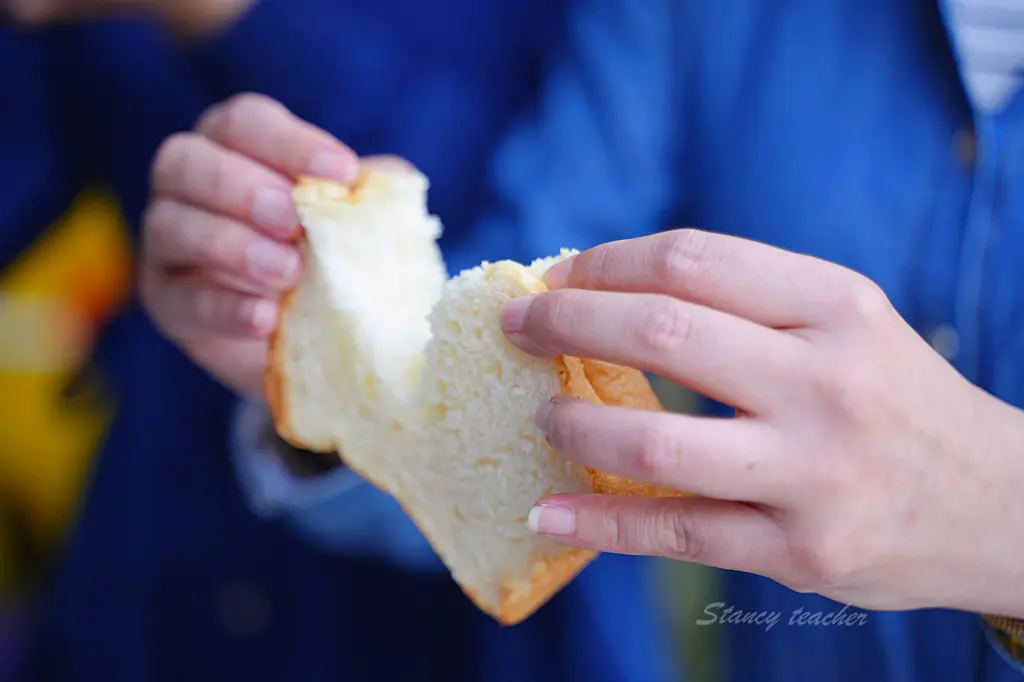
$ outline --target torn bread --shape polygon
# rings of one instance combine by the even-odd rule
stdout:
[[[294,195],[303,226],[304,278],[283,302],[280,322],[272,340],[266,391],[279,434],[293,444],[311,450],[339,452],[348,466],[399,500],[472,601],[502,623],[513,624],[527,617],[583,568],[596,554],[552,541],[525,528],[527,515],[537,499],[552,493],[587,492],[649,496],[678,494],[591,470],[558,456],[533,422],[539,404],[562,392],[593,401],[646,409],[662,409],[642,372],[605,363],[568,357],[541,359],[528,356],[506,340],[498,325],[498,310],[513,297],[544,291],[543,272],[561,257],[542,259],[528,267],[512,262],[485,263],[449,280],[436,241],[442,226],[426,209],[427,180],[420,174],[366,171],[353,187],[312,179],[302,180]]]

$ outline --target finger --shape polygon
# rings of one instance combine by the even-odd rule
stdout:
[[[275,300],[279,299],[282,293],[279,287],[273,287],[265,286],[253,281],[250,277],[239,276],[221,269],[211,270],[198,269],[184,274],[191,274],[226,289],[260,298]]]
[[[171,338],[181,341],[200,334],[254,339],[268,337],[277,323],[278,307],[276,301],[226,289],[197,275],[171,276],[158,275],[144,279],[143,297],[154,320]]]
[[[691,229],[683,229],[634,239],[603,244],[553,266],[545,276],[549,287],[665,294],[742,317],[768,327],[781,328],[811,326],[826,315],[845,290],[843,283],[854,274],[835,264],[745,239]]]
[[[262,235],[247,225],[170,199],[158,199],[150,205],[144,220],[145,251],[148,257],[165,267],[194,268],[225,273],[253,284],[245,288],[281,292],[295,284],[299,276],[301,260],[298,248],[293,244],[280,242]]]
[[[195,133],[182,133],[169,138],[159,149],[153,166],[152,183],[154,195],[170,199],[254,226],[272,238],[284,241],[294,238],[298,234],[299,220],[291,197],[292,185],[285,177],[235,152],[220,146],[209,139]]]
[[[542,405],[537,414],[537,423],[553,447],[567,458],[595,469],[645,483],[718,499],[768,503],[781,501],[793,477],[774,429],[759,421],[744,419],[715,419],[594,404],[584,400],[560,397]]]
[[[355,153],[329,133],[297,117],[281,104],[265,96],[254,94],[241,94],[213,108],[198,121],[196,130],[221,145],[271,168],[293,180],[303,175],[337,180],[347,184],[354,180],[359,168],[359,161]]]
[[[367,168],[382,171],[396,173],[407,173],[416,172],[416,167],[409,161],[401,157],[393,155],[376,155],[362,158],[360,163],[362,168]]]
[[[807,341],[713,309],[661,295],[602,292],[567,289],[514,299],[504,305],[500,322],[508,338],[523,350],[536,356],[551,357],[561,354],[601,360],[659,374],[725,404],[757,414],[765,414],[778,402],[779,394],[792,382],[792,373],[806,361]]]
[[[754,507],[740,503],[696,498],[633,498],[597,495],[555,495],[544,499],[530,511],[528,526],[540,533],[573,545],[604,552],[639,555],[654,555],[726,569],[745,571],[770,576],[780,574],[785,567],[785,543],[781,529],[764,513]]]
[[[195,363],[205,368],[222,382],[240,395],[258,399],[264,397],[264,377],[268,361],[269,344],[266,339],[255,339],[220,336],[203,337],[201,342],[186,345],[184,349]]]

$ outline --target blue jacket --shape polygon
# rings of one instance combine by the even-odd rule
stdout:
[[[1004,400],[1024,407],[1024,127],[1024,94],[1019,90],[999,109],[987,109],[958,44],[952,2],[880,0],[669,1],[581,0],[571,22],[570,48],[554,68],[537,117],[521,124],[499,153],[495,184],[502,208],[484,224],[519,241],[527,257],[551,253],[564,245],[582,247],[680,225],[692,225],[747,237],[839,262],[867,275],[882,286],[905,318],[972,381]],[[1021,679],[1021,672],[990,645],[976,615],[941,610],[867,614],[863,624],[834,626],[787,624],[794,610],[829,613],[843,607],[820,597],[796,594],[770,581],[746,575],[727,574],[725,604],[744,611],[783,611],[784,620],[771,630],[748,624],[711,624],[726,638],[722,661],[729,680],[779,682],[795,680],[992,682]],[[985,20],[991,32],[1013,17],[993,11]]]
[[[230,455],[239,402],[165,342],[134,304],[106,331],[96,357],[121,406],[98,459],[86,499],[43,611],[31,675],[41,680],[437,680],[447,682],[586,679],[611,682],[671,680],[670,655],[645,588],[643,561],[613,557],[600,560],[529,621],[515,628],[500,628],[470,604],[380,492],[350,479],[324,495],[280,496],[274,519],[252,513],[262,506],[244,496],[237,474],[257,476],[264,492],[288,483],[237,452]],[[0,33],[4,104],[0,108],[0,257],[8,261],[53,220],[84,181],[104,183],[116,192],[128,221],[136,227],[146,202],[148,166],[159,143],[171,132],[189,128],[205,106],[240,90],[258,90],[279,98],[300,115],[329,129],[364,153],[389,150],[409,157],[434,178],[433,207],[450,226],[445,243],[454,266],[480,260],[464,229],[486,197],[485,164],[495,139],[533,94],[548,47],[559,37],[559,4],[541,1],[480,3],[470,0],[429,3],[340,0],[265,0],[216,41],[177,52],[145,25],[120,23],[56,29],[34,36]],[[324,524],[315,511],[338,501],[342,521],[363,514],[364,524]]]

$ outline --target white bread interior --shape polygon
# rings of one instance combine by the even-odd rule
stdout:
[[[427,180],[420,174],[366,171],[354,187],[305,178],[294,192],[303,227],[304,279],[283,301],[280,324],[273,338],[266,390],[279,434],[300,448],[339,452],[347,465],[400,501],[468,595],[479,607],[507,625],[527,617],[589,562],[595,554],[554,542],[525,528],[527,514],[537,499],[554,492],[607,492],[625,494],[675,494],[591,471],[557,456],[533,422],[538,405],[562,392],[599,402],[629,403],[648,409],[660,409],[642,373],[574,358],[538,359],[523,353],[504,337],[497,322],[500,306],[515,296],[544,291],[543,271],[569,252],[525,266],[508,261],[483,264],[449,280],[436,242],[441,224],[426,209]]]

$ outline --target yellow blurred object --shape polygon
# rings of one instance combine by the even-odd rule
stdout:
[[[0,276],[0,495],[17,510],[34,546],[54,551],[76,506],[83,481],[112,412],[97,382],[87,387],[85,400],[69,401],[64,394],[67,385],[81,370],[99,327],[118,310],[130,291],[132,251],[125,224],[114,202],[105,193],[90,191],[80,195],[66,213],[28,252]],[[13,558],[5,546],[0,554],[0,591],[13,578],[11,565],[1,565]]]
[[[132,247],[125,224],[116,204],[108,194],[91,190],[81,194],[61,219],[16,263],[0,276],[0,291],[19,297],[60,299],[99,322],[114,311],[127,295],[131,283]]]

